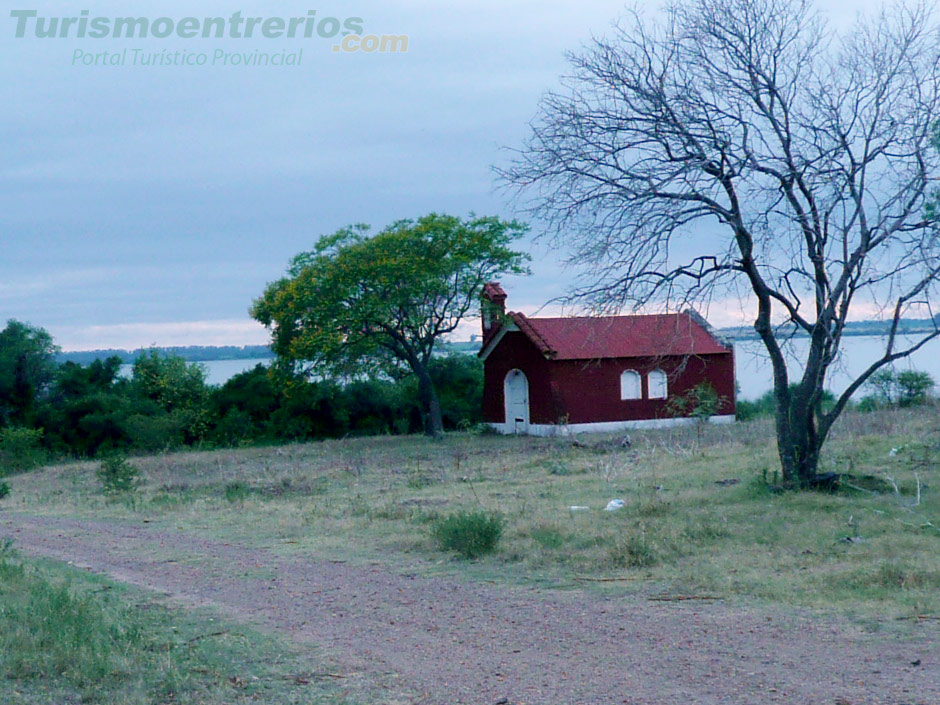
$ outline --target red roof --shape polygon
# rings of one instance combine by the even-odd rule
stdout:
[[[529,318],[520,313],[509,313],[512,319],[518,327],[539,349],[545,356],[554,359],[586,359],[650,357],[669,355],[697,355],[727,353],[730,348],[719,341],[690,313],[599,317]]]

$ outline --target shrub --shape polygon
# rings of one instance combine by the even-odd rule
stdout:
[[[861,398],[855,407],[855,410],[859,412],[868,413],[875,411],[883,407],[883,405],[879,397],[872,395],[866,395],[865,397]]]
[[[763,417],[774,418],[776,411],[774,389],[769,389],[756,400],[750,401],[738,399],[736,403],[736,419],[741,422]],[[836,400],[834,394],[828,390],[824,390],[822,395],[821,402],[824,411],[830,410],[834,405]],[[796,392],[799,385],[795,383],[790,385],[791,393]]]
[[[227,501],[241,503],[249,497],[251,493],[251,488],[247,485],[238,481],[227,484],[225,488],[224,496]]]
[[[45,458],[45,453],[41,446],[43,431],[39,429],[32,429],[11,427],[0,430],[0,476],[30,470],[42,464]]]
[[[502,535],[505,521],[500,514],[483,511],[475,512],[457,512],[435,522],[432,533],[441,550],[456,552],[466,559],[473,559],[491,552],[495,549]]]
[[[548,459],[544,462],[544,466],[550,475],[565,476],[587,473],[587,468],[582,466],[573,466],[564,460],[556,457]]]
[[[936,386],[932,376],[926,372],[909,370],[897,374],[897,382],[899,390],[899,403],[901,407],[921,405],[926,402],[930,391]]]
[[[865,385],[872,393],[862,401],[860,405],[864,405],[865,410],[888,406],[896,406],[905,407],[922,405],[928,401],[930,391],[937,385],[929,373],[912,370],[904,371],[899,373],[889,367],[880,370],[871,376]]]
[[[889,367],[879,370],[870,376],[865,385],[871,392],[870,396],[871,402],[874,406],[888,406],[894,403],[896,396],[897,377],[895,371]]]
[[[131,492],[139,486],[140,480],[140,472],[135,466],[128,462],[125,456],[119,455],[112,455],[101,462],[97,475],[105,494],[113,495]]]
[[[248,413],[237,408],[232,408],[217,422],[211,436],[212,440],[216,443],[228,446],[238,446],[260,436],[262,432],[253,422]]]
[[[709,383],[703,382],[688,391],[685,395],[671,398],[666,406],[666,410],[669,415],[675,417],[689,417],[704,421],[717,414],[726,401],[722,396],[721,398]]]
[[[751,401],[738,399],[736,402],[736,417],[738,421],[746,421],[763,417],[773,417],[775,412],[775,404],[773,394],[773,390],[768,390],[762,396],[755,400]]]
[[[0,482],[0,501],[6,497],[10,494],[10,490],[9,485],[5,482]]]
[[[159,412],[155,415],[133,414],[123,421],[123,430],[129,439],[132,447],[140,451],[157,452],[178,447],[183,445],[184,435],[179,419],[171,414]]]
[[[407,486],[412,489],[422,489],[430,486],[435,483],[435,478],[429,471],[423,470],[419,467],[408,473],[407,482]]]
[[[609,551],[609,558],[612,565],[618,568],[646,568],[651,567],[659,563],[661,558],[654,542],[649,539],[644,531],[637,534],[631,534],[618,541]]]

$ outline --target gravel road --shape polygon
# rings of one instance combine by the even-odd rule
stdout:
[[[23,554],[59,559],[167,595],[187,605],[212,605],[231,617],[265,627],[302,644],[313,644],[332,670],[366,685],[376,703],[555,705],[573,704],[694,705],[789,703],[804,705],[937,705],[940,701],[940,655],[936,621],[917,624],[907,637],[885,632],[869,634],[847,621],[824,619],[810,611],[737,607],[720,602],[653,602],[644,597],[607,598],[580,591],[550,591],[399,574],[382,565],[361,566],[308,557],[287,559],[271,551],[204,539],[143,524],[61,519],[4,513],[0,517],[0,540],[10,536]]]

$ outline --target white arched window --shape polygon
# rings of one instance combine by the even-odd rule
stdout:
[[[648,379],[649,393],[649,399],[666,399],[668,394],[667,375],[661,370],[654,370],[649,373]]]
[[[641,377],[636,371],[630,370],[626,370],[621,375],[620,381],[621,387],[621,400],[635,399],[642,399]]]

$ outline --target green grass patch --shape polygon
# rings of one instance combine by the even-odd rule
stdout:
[[[566,543],[565,538],[562,532],[558,528],[551,526],[537,526],[531,530],[531,537],[538,545],[544,549],[559,549]]]
[[[190,702],[211,705],[261,703],[309,704],[338,702],[334,686],[318,681],[308,659],[273,638],[219,621],[204,613],[170,610],[146,601],[125,589],[52,563],[23,561],[7,544],[0,551],[0,667],[1,701],[37,705],[53,702],[100,703],[111,705],[149,705]]]

